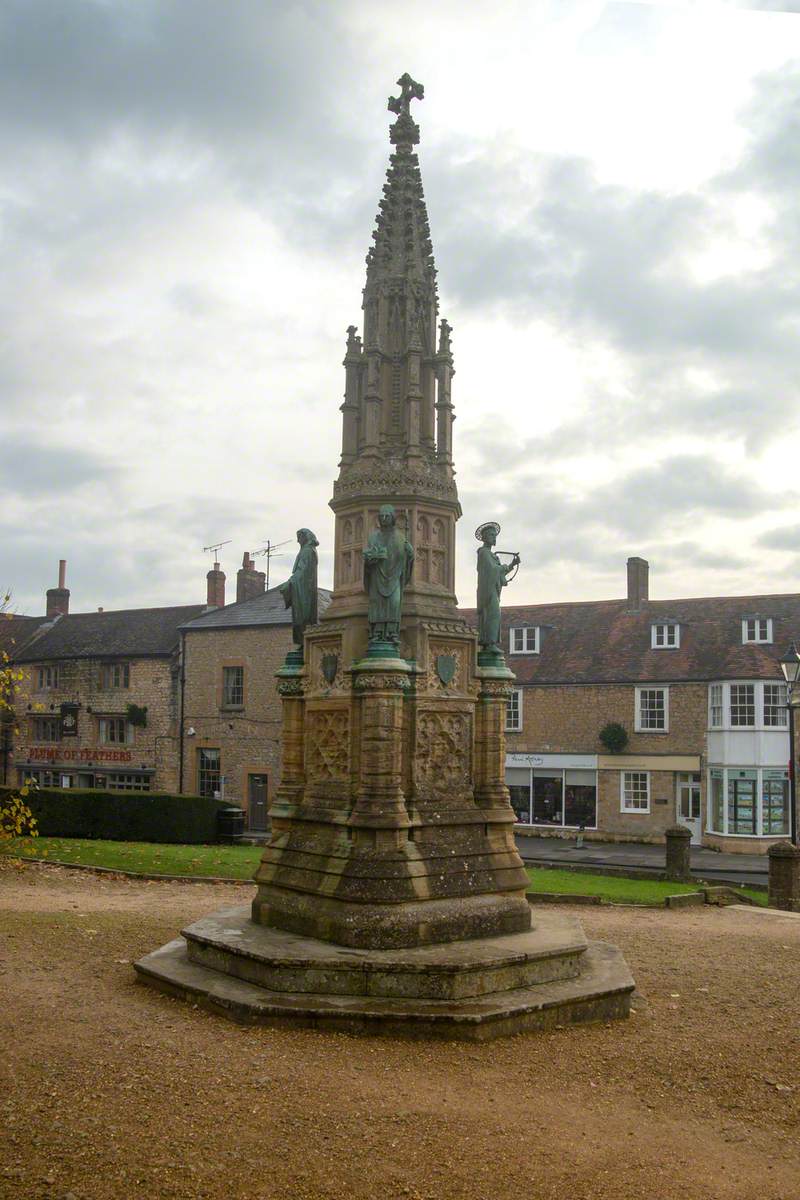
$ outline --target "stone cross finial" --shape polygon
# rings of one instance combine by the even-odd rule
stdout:
[[[424,86],[416,81],[406,72],[396,82],[401,88],[401,97],[388,97],[388,109],[399,116],[410,117],[410,101],[415,98],[420,100],[424,99]]]

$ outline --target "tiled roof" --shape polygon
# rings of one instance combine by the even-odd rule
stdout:
[[[740,678],[782,678],[778,661],[793,638],[800,642],[800,594],[699,598],[644,602],[639,611],[632,611],[627,600],[598,601],[503,607],[502,612],[502,638],[507,662],[521,683],[660,682]],[[508,654],[508,629],[513,626],[536,626],[540,627],[540,654]],[[773,644],[742,644],[742,618],[755,615],[773,619]],[[676,649],[651,649],[651,624],[676,620],[680,625],[680,647]],[[477,626],[476,609],[460,610],[470,625]]]
[[[17,658],[28,641],[47,620],[47,617],[35,617],[0,614],[0,652],[4,651],[11,657]]]
[[[159,608],[68,614],[51,621],[40,618],[39,630],[14,657],[19,662],[72,658],[165,656],[172,653],[178,644],[181,625],[204,611],[204,604]]]
[[[181,626],[187,633],[211,629],[260,626],[267,625],[291,625],[291,610],[286,608],[283,596],[276,587],[252,599],[203,612],[200,616]],[[318,589],[318,610],[321,617],[330,603],[332,592],[327,589]]]

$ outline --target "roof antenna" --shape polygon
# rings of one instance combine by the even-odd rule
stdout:
[[[229,539],[221,542],[203,547],[203,551],[206,552],[212,553],[215,561],[215,565],[218,565],[218,551],[223,546],[231,543],[232,539]]]
[[[281,543],[274,544],[268,539],[263,547],[251,553],[252,558],[266,556],[266,571],[265,590],[269,591],[270,561],[272,557],[280,557],[285,556],[281,553],[277,553],[280,547],[290,544],[291,539],[288,539]]]

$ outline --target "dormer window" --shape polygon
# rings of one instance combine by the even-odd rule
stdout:
[[[651,628],[651,648],[658,649],[665,649],[680,648],[680,625],[676,622],[664,622],[662,623],[652,623]]]
[[[540,632],[539,627],[511,627],[509,631],[509,650],[511,654],[539,654]]]
[[[747,617],[742,620],[742,644],[771,644],[773,640],[773,623],[771,618],[753,617]]]

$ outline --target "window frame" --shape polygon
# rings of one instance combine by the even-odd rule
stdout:
[[[786,684],[778,681],[764,680],[761,685],[761,723],[764,730],[787,730],[789,723],[788,701],[787,688]],[[767,721],[767,692],[767,688],[776,688],[780,702],[769,706],[772,713],[783,717],[783,721]]]
[[[716,730],[724,728],[725,704],[725,694],[723,682],[709,684],[708,719],[710,729]],[[717,689],[719,698],[718,703],[715,705],[715,689]],[[719,717],[717,721],[714,720],[714,714],[716,709],[719,713]]]
[[[669,685],[637,685],[635,689],[635,699],[634,732],[648,734],[669,734]],[[663,696],[663,706],[664,724],[661,728],[643,725],[642,720],[642,697],[645,692],[661,692]]]
[[[651,771],[620,770],[620,812],[638,815],[648,815],[651,810]],[[646,785],[646,807],[626,805],[626,777],[634,775],[644,777]]]
[[[215,792],[221,792],[221,781],[222,777],[221,762],[221,747],[197,747],[196,755],[197,789],[198,794],[207,798],[213,798]],[[202,758],[203,754],[216,754],[216,770],[203,769]],[[217,777],[217,787],[207,791],[203,791],[203,778],[204,774],[213,776],[215,773]]]
[[[773,644],[773,619],[758,616],[742,617],[742,644]],[[762,622],[766,626],[765,636],[761,637],[759,627]],[[754,626],[754,636],[750,638],[748,627],[751,622]]]
[[[245,669],[243,664],[224,664],[222,667],[222,686],[221,701],[220,708],[226,710],[240,710],[244,708],[245,684]],[[238,686],[238,690],[240,694],[240,700],[235,700],[229,699],[227,694],[226,677],[229,672],[239,672],[240,676]]]
[[[53,744],[62,740],[61,717],[51,714],[34,714],[32,717],[31,739],[34,744],[41,745]],[[49,724],[56,733],[56,736],[49,737],[40,735],[39,729],[46,723]]]
[[[758,710],[756,699],[756,683],[752,681],[748,682],[732,682],[728,684],[728,702],[727,706],[730,730],[754,729],[758,728],[757,720]],[[733,688],[739,689],[750,688],[752,692],[752,702],[753,718],[750,723],[735,721],[733,715],[734,707]],[[737,709],[744,706],[737,704]]]
[[[98,743],[103,746],[131,746],[134,741],[134,727],[132,723],[124,714],[112,713],[98,716]],[[124,729],[124,739],[112,738],[108,737],[109,727],[113,721],[117,726],[120,722]]]
[[[37,667],[37,691],[55,691],[59,689],[60,683],[60,664],[42,664]],[[42,681],[45,676],[47,681]]]
[[[509,655],[534,654],[540,654],[540,626],[511,626],[509,629]],[[523,635],[521,648],[515,648],[515,634],[520,633]],[[533,634],[533,647],[529,645],[530,639],[529,634]]]
[[[651,648],[658,650],[668,650],[680,648],[680,623],[675,621],[666,621],[664,622],[655,622],[651,623]],[[660,645],[657,640],[658,631],[664,631],[665,639]],[[675,639],[671,641],[667,640],[667,631],[672,631]]]
[[[506,706],[506,710],[504,726],[505,733],[518,733],[522,731],[523,727],[523,689],[520,687],[511,689]],[[512,698],[516,697],[516,709],[517,725],[512,725],[510,719],[512,712]]]
[[[100,690],[105,691],[118,691],[130,689],[130,663],[119,661],[109,661],[107,662],[102,662],[100,668]],[[119,671],[122,673],[122,682],[108,682],[109,673],[115,673]]]

